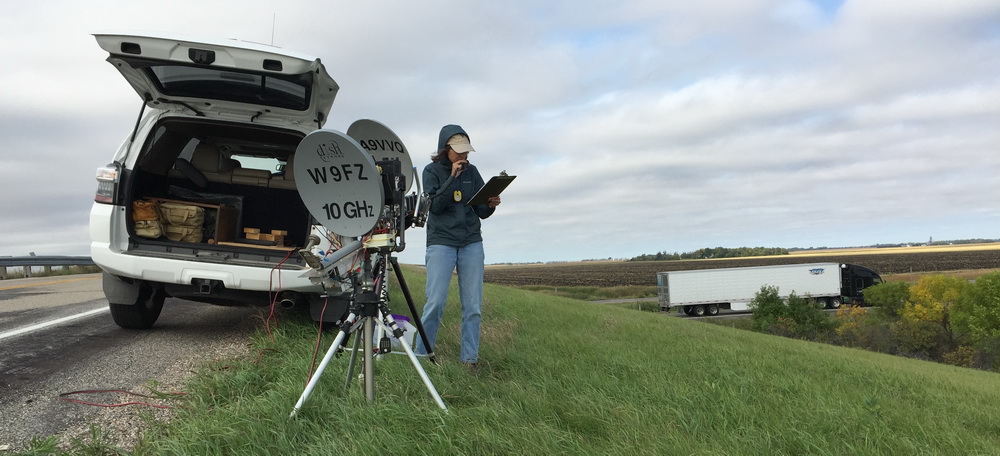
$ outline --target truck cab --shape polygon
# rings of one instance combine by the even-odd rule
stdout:
[[[883,283],[879,274],[873,270],[865,267],[851,264],[842,264],[843,271],[841,276],[842,286],[841,296],[843,296],[845,303],[852,304],[863,305],[864,301],[863,290],[876,284]]]

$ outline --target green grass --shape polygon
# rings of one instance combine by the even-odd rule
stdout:
[[[480,372],[471,374],[457,362],[459,303],[450,301],[439,338],[438,365],[423,364],[449,408],[448,414],[438,409],[405,356],[391,355],[377,362],[375,404],[367,405],[359,380],[348,391],[343,388],[348,357],[334,358],[297,419],[287,417],[304,387],[317,331],[302,317],[282,320],[273,341],[264,334],[256,336],[252,355],[207,367],[189,384],[187,407],[136,451],[143,454],[449,454],[600,454],[680,454],[854,455],[865,454],[998,454],[1000,446],[1000,375],[765,335],[716,325],[497,286],[485,286]],[[419,306],[423,301],[423,276],[407,269],[407,280]],[[396,313],[405,313],[405,302],[395,294],[391,303]],[[326,334],[324,348],[334,337]]]
[[[543,285],[526,285],[517,288],[554,296],[558,296],[587,301],[640,298],[648,298],[657,296],[657,286],[640,286],[636,285],[609,287],[577,286],[559,286],[559,287]]]

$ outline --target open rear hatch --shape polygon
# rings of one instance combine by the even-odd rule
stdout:
[[[107,60],[118,70],[150,108],[165,110],[185,110],[199,116],[275,124],[311,124],[319,128],[324,124],[339,87],[327,72],[319,59],[302,54],[287,52],[270,46],[233,40],[221,41],[182,39],[124,34],[95,34],[98,44],[110,54]]]

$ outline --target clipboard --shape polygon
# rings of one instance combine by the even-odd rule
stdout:
[[[488,203],[489,198],[501,195],[501,192],[518,176],[499,175],[491,178],[466,204],[469,205],[479,205]]]

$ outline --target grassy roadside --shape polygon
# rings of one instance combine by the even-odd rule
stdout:
[[[553,296],[558,296],[587,301],[639,298],[647,298],[656,297],[658,292],[656,286],[642,286],[638,285],[609,287],[583,286],[559,286],[537,285],[524,285],[516,288]]]
[[[457,363],[459,310],[457,301],[449,304],[439,340],[439,367],[425,363],[426,371],[449,407],[449,413],[440,412],[404,356],[390,355],[379,362],[376,378],[377,402],[369,407],[356,380],[349,392],[342,389],[348,358],[335,358],[297,419],[287,418],[304,385],[317,334],[313,326],[303,319],[282,320],[272,340],[265,334],[257,335],[253,352],[264,350],[258,364],[256,354],[207,367],[189,384],[187,408],[179,410],[173,422],[150,432],[135,453],[146,454],[760,454],[994,454],[1000,446],[1000,375],[759,334],[693,321],[486,284],[480,372],[472,374]],[[423,276],[414,270],[405,271],[417,304],[422,303]],[[391,305],[398,314],[406,308],[403,299],[395,294]]]

